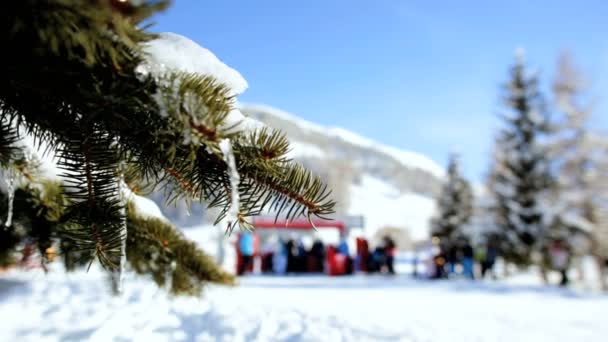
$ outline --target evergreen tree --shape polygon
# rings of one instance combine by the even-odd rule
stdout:
[[[521,265],[528,265],[531,261],[532,253],[539,250],[539,244],[547,229],[545,204],[544,199],[551,183],[551,179],[546,148],[541,142],[547,131],[547,121],[542,98],[539,92],[537,78],[526,74],[523,57],[523,53],[519,53],[515,64],[511,70],[511,78],[504,88],[503,100],[508,111],[501,115],[504,125],[496,140],[495,158],[489,181],[489,188],[493,198],[492,212],[495,218],[496,230],[502,256],[508,261]]]
[[[454,245],[457,239],[466,237],[465,227],[469,222],[471,218],[473,209],[473,194],[469,183],[461,174],[459,158],[456,154],[451,154],[449,161],[447,179],[437,200],[437,216],[431,221],[432,231],[432,235],[439,238],[443,246],[447,248]]]
[[[3,52],[0,56],[0,161],[7,186],[0,190],[0,211],[3,227],[0,231],[0,263],[12,264],[23,245],[34,243],[43,257],[56,245],[68,269],[97,260],[114,276],[119,278],[127,261],[136,272],[151,275],[159,285],[169,284],[174,293],[197,293],[206,281],[232,283],[233,279],[166,220],[151,217],[137,207],[138,195],[157,188],[164,190],[168,202],[179,200],[200,201],[221,209],[218,221],[227,220],[229,232],[236,226],[248,229],[247,217],[272,209],[291,218],[302,215],[323,217],[331,213],[334,203],[328,199],[329,192],[319,179],[285,156],[290,146],[282,133],[266,128],[258,128],[235,107],[235,99],[240,91],[228,80],[191,70],[181,71],[163,63],[163,53],[171,53],[166,44],[179,44],[172,35],[159,36],[148,31],[148,18],[168,6],[168,1],[152,0],[22,0],[0,4],[0,41]],[[38,165],[45,157],[43,150],[56,158],[61,175],[52,177]],[[211,61],[207,69],[216,71],[219,61]],[[23,143],[33,137],[37,149]]]
[[[608,199],[608,184],[605,180],[605,176],[608,171],[608,139],[590,129],[589,124],[593,107],[586,95],[586,81],[568,54],[564,53],[559,58],[555,77],[552,88],[556,107],[561,116],[554,126],[550,152],[558,174],[554,197],[562,226],[560,232],[562,237],[572,241],[573,249],[580,254],[591,252],[603,270],[603,263],[608,257],[608,223],[606,219]],[[572,230],[579,235],[583,232],[589,236],[591,246],[578,246],[573,242],[581,240],[572,239]],[[601,277],[602,287],[606,288],[603,277]]]

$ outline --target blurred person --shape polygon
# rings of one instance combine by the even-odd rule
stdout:
[[[421,252],[421,257],[425,270],[424,274],[426,278],[432,279],[435,278],[437,269],[436,264],[435,256],[440,253],[441,249],[439,243],[441,239],[434,237],[430,240],[423,244]]]
[[[290,239],[286,242],[285,247],[287,260],[286,267],[286,272],[288,273],[292,273],[296,272],[297,268],[297,263],[296,259],[297,253],[296,244],[294,240]]]
[[[444,257],[448,267],[447,274],[451,276],[455,274],[456,272],[456,265],[459,261],[459,253],[458,246],[453,243],[448,246],[440,248],[442,249],[442,253],[444,253]]]
[[[252,232],[246,231],[241,234],[239,241],[239,249],[242,259],[239,270],[238,271],[238,275],[242,275],[251,267],[253,263],[254,247],[254,236]]]
[[[278,243],[276,244],[275,249],[273,255],[273,260],[272,264],[273,268],[273,272],[280,275],[285,274],[287,270],[287,249],[286,244],[283,239],[279,239]]]
[[[385,263],[386,256],[385,253],[385,249],[381,246],[377,246],[372,253],[369,259],[369,262],[368,269],[370,273],[380,272],[382,268],[382,267]]]
[[[316,239],[313,243],[311,250],[311,255],[314,261],[313,272],[324,273],[325,251],[325,247],[323,243],[320,239]]]
[[[359,237],[361,238],[357,238],[357,250],[355,262],[356,268],[357,271],[368,272],[369,261],[371,253],[370,252],[368,242],[366,239]]]
[[[302,273],[306,272],[307,270],[307,258],[308,254],[304,245],[302,238],[298,238],[296,248],[296,264],[297,272]]]
[[[273,272],[274,266],[273,268],[274,254],[275,247],[276,241],[269,240],[264,242],[260,250],[261,258],[262,259],[261,268],[262,273],[269,273]]]
[[[340,241],[338,245],[338,252],[343,255],[346,256],[350,256],[349,247],[345,234],[341,234],[340,239]]]
[[[350,254],[350,249],[348,243],[346,234],[342,233],[340,236],[340,241],[338,245],[338,253],[344,256],[345,258],[345,274],[352,274],[354,269],[353,264],[353,259]]]
[[[444,279],[448,277],[445,267],[447,260],[445,252],[441,248],[433,258],[435,271],[432,277],[434,279]]]
[[[481,263],[481,278],[484,278],[487,272],[491,272],[494,278],[493,268],[498,254],[498,251],[494,243],[491,240],[487,245],[485,249],[485,253],[483,253],[483,257]]]
[[[418,252],[419,251],[415,250],[412,257],[412,266],[413,268],[412,273],[412,277],[417,278],[418,276],[418,265],[420,261],[419,258]]]
[[[563,241],[558,239],[558,240],[553,241],[549,249],[549,253],[551,260],[553,268],[557,270],[561,275],[560,286],[564,286],[568,285],[569,281],[567,274],[567,271],[570,259],[570,253]]]
[[[479,264],[480,272],[480,277],[482,278],[481,274],[483,270],[483,265],[485,261],[486,255],[486,245],[479,245],[481,246],[477,246],[473,249],[475,250],[474,255],[474,260],[475,264]]]
[[[396,246],[394,240],[392,239],[388,236],[384,236],[383,239],[383,245],[385,258],[384,263],[389,274],[395,274],[394,267],[394,260],[396,252]]]
[[[470,279],[474,279],[474,250],[471,244],[467,241],[465,241],[462,248],[462,253],[463,275]]]

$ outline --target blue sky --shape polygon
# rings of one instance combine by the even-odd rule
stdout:
[[[178,0],[170,10],[157,18],[156,31],[170,31],[185,35],[214,52],[221,59],[241,72],[251,85],[239,100],[271,105],[323,125],[343,127],[386,144],[425,154],[443,166],[451,150],[461,151],[466,174],[475,181],[482,180],[488,167],[493,135],[497,126],[496,113],[501,109],[498,97],[499,85],[504,81],[516,47],[525,47],[529,65],[538,70],[545,85],[551,80],[557,55],[564,49],[569,49],[592,81],[592,93],[598,100],[594,126],[608,129],[608,3],[604,1],[480,1],[333,0],[283,1],[251,0]]]

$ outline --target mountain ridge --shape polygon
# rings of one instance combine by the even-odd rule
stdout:
[[[397,159],[405,165],[423,170],[431,173],[438,178],[443,178],[445,174],[444,168],[428,157],[420,153],[405,150],[392,146],[383,144],[341,127],[325,126],[311,122],[296,115],[268,105],[256,103],[240,103],[239,106],[243,112],[256,118],[256,113],[261,112],[271,115],[282,120],[292,122],[305,129],[338,138],[346,142],[363,147],[373,149]]]
[[[342,128],[332,127],[326,127],[307,121],[287,112],[265,105],[244,103],[239,105],[243,113],[271,127],[276,128],[284,132],[292,144],[291,156],[296,160],[302,162],[305,166],[317,171],[321,163],[328,163],[341,168],[347,167],[353,169],[355,178],[368,174],[385,181],[394,186],[402,193],[412,192],[418,194],[434,197],[438,194],[445,173],[443,168],[429,158],[421,154],[403,150],[382,144]]]

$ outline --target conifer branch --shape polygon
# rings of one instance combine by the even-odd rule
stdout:
[[[122,208],[118,196],[119,189],[116,176],[117,164],[116,154],[109,141],[98,133],[81,126],[84,136],[76,137],[59,150],[59,167],[64,170],[64,177],[68,180],[65,188],[70,204],[66,209],[65,218],[66,226],[62,231],[62,235],[74,241],[76,248],[88,252],[97,257],[104,267],[113,268],[117,267],[121,252],[120,248],[123,237],[120,228],[124,219],[121,213]]]
[[[205,284],[211,282],[232,285],[235,281],[234,277],[217,266],[212,258],[197,248],[195,244],[189,241],[173,227],[165,222],[152,218],[145,218],[138,215],[133,205],[128,205],[128,221],[127,258],[130,264],[137,273],[144,274],[150,274],[156,283],[160,286],[170,285],[171,292],[177,294],[198,295]]]
[[[65,182],[60,200],[62,211],[48,228],[60,243],[66,265],[70,270],[95,256],[109,269],[117,264],[121,253],[123,213],[118,197],[117,174],[119,165],[127,165],[126,182],[139,188],[163,188],[168,202],[180,199],[206,201],[210,206],[223,208],[221,218],[229,209],[232,190],[238,190],[241,199],[239,224],[246,225],[245,218],[272,209],[278,212],[286,211],[289,218],[301,215],[325,216],[333,212],[333,202],[328,199],[329,192],[319,179],[285,157],[290,147],[284,136],[276,131],[262,130],[251,133],[239,132],[230,117],[235,105],[234,96],[229,89],[210,76],[167,70],[165,75],[151,74],[141,71],[148,61],[140,46],[156,36],[137,25],[167,5],[167,1],[143,1],[140,5],[111,3],[106,1],[52,0],[45,1],[26,0],[0,4],[0,38],[7,53],[0,54],[0,72],[4,78],[0,85],[0,163],[4,167],[15,159],[14,145],[18,128],[22,128],[42,146],[57,153]],[[154,229],[153,238],[142,241],[137,253],[144,253],[144,247],[163,235],[175,242],[176,249],[161,251],[178,263],[172,276],[175,292],[189,291],[195,280],[226,281],[225,274],[215,272],[193,244],[189,244],[170,227]],[[237,189],[232,189],[227,167],[218,143],[227,138],[232,142],[237,170],[242,176]],[[129,217],[135,231],[144,231],[160,224]]]
[[[19,150],[16,145],[19,139],[17,129],[11,125],[9,120],[4,120],[4,116],[0,111],[0,167],[4,168],[8,167],[10,161],[18,158],[17,153],[18,155]]]

